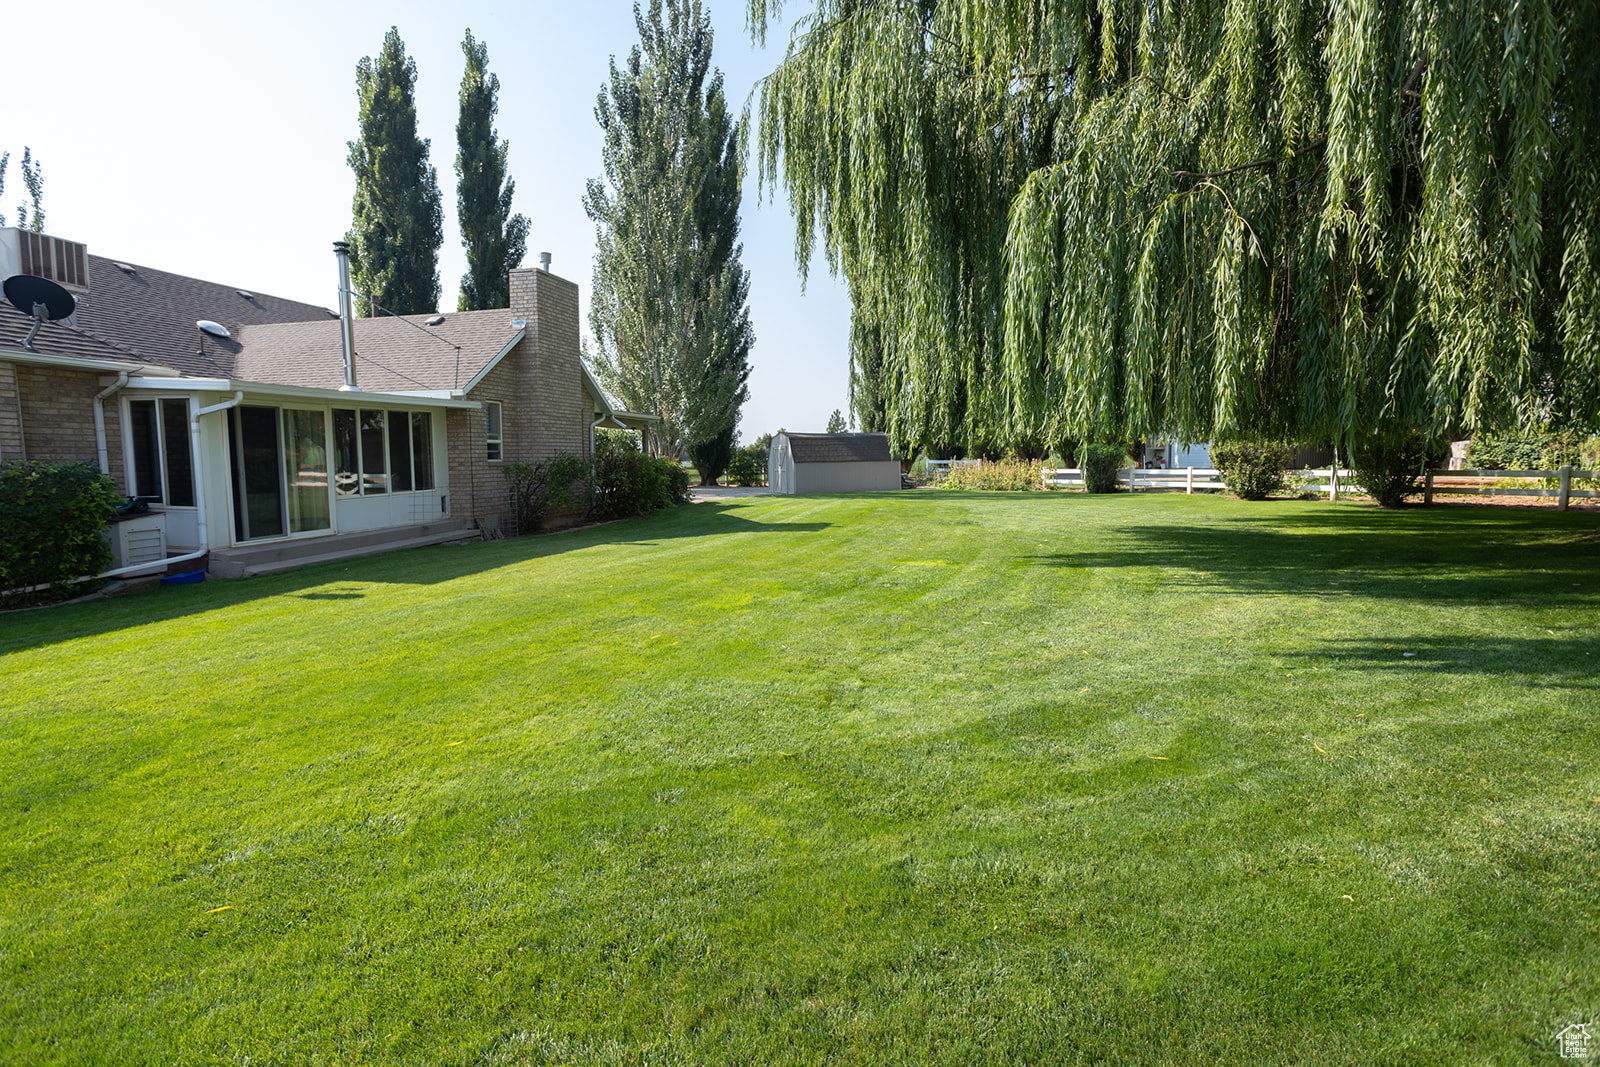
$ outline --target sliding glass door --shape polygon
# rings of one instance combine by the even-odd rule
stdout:
[[[232,461],[235,536],[239,542],[328,529],[330,525],[326,425],[325,413],[317,410],[297,410],[243,405],[230,409],[228,423]]]

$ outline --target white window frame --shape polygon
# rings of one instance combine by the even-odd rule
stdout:
[[[485,401],[485,451],[486,459],[491,462],[500,462],[504,459],[503,436],[503,406],[501,401]],[[490,434],[491,423],[496,432]],[[491,410],[494,415],[493,420],[489,418]]]
[[[140,491],[146,488],[137,484],[137,465],[132,430],[132,407],[135,402],[152,402],[155,406],[155,475],[159,483],[160,501],[154,505],[162,509],[173,508],[194,510],[198,505],[172,505],[171,500],[163,402],[175,400],[183,402],[187,418],[193,420],[195,408],[193,398],[184,395],[162,394],[124,393],[121,412],[124,447],[124,478],[130,497],[150,497],[150,493]],[[186,435],[190,459],[191,494],[198,500],[200,472],[191,437]]]

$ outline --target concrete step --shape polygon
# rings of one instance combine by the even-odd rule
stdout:
[[[453,523],[437,523],[352,534],[274,543],[262,546],[215,550],[210,554],[208,573],[213,578],[244,577],[281,571],[314,564],[359,557],[407,548],[478,539],[478,531]]]

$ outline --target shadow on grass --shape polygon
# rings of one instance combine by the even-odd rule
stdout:
[[[1203,524],[1183,521],[1118,527],[1106,547],[1021,558],[1053,566],[1096,569],[1147,568],[1160,573],[1161,581],[1200,590],[1248,595],[1357,596],[1447,604],[1508,604],[1559,608],[1594,604],[1600,589],[1600,541],[1593,516],[1482,509],[1380,511],[1366,508],[1324,507],[1313,510],[1233,517]]]
[[[1600,689],[1600,633],[1574,629],[1566,635],[1534,638],[1477,635],[1456,637],[1436,634],[1334,639],[1316,648],[1284,657],[1317,666],[1333,666],[1414,676],[1416,671],[1456,675],[1518,676],[1529,682],[1560,688],[1591,690]]]
[[[659,511],[639,519],[562,532],[496,541],[422,547],[321,564],[253,578],[209,581],[190,585],[158,586],[131,594],[50,609],[0,614],[0,655],[226,608],[269,597],[284,596],[313,601],[360,600],[365,594],[357,590],[323,587],[339,583],[430,585],[602,545],[656,547],[673,540],[734,534],[817,533],[831,526],[826,522],[760,522],[737,515],[738,503],[707,503]]]

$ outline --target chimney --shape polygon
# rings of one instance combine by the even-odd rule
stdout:
[[[349,251],[347,241],[335,241],[333,247],[338,264],[339,286],[339,312],[344,365],[345,384],[340,388],[345,391],[360,391],[357,385],[354,361],[355,355],[349,274]]]

